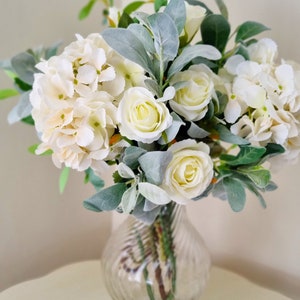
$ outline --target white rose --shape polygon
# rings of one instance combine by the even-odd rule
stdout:
[[[166,191],[172,200],[178,203],[186,203],[186,201],[201,195],[209,185],[213,177],[213,163],[209,154],[209,147],[202,142],[198,143],[194,140],[188,139],[175,143],[167,150],[173,152],[173,157],[166,170],[164,179],[161,187]]]
[[[204,18],[207,10],[200,6],[195,5],[191,5],[186,2],[185,1],[186,13],[186,21],[183,33],[180,35],[185,38],[184,39],[185,44],[189,43],[200,29],[200,26]]]
[[[203,64],[199,65],[195,65],[191,66],[188,70],[175,74],[172,78],[170,82],[171,85],[176,85],[176,83],[184,83],[181,88],[177,89],[176,94],[174,99],[169,102],[172,109],[187,120],[190,121],[196,121],[202,119],[205,115],[208,109],[208,105],[212,98],[214,90],[214,84],[213,79],[215,76],[209,68]]]
[[[276,59],[277,53],[277,44],[272,40],[268,38],[264,38],[262,39],[261,39],[256,43],[251,44],[248,48],[249,55],[251,60],[261,64],[273,64],[275,59]]]
[[[165,104],[156,100],[150,91],[143,87],[133,87],[125,91],[124,95],[120,102],[118,109],[118,117],[120,133],[124,136],[132,140],[139,141],[145,143],[150,143],[159,139],[163,131],[169,127],[172,123],[172,118]]]

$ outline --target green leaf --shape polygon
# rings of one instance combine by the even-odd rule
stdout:
[[[40,144],[35,144],[31,146],[28,148],[29,153],[33,154],[37,154],[35,152],[39,145]],[[45,156],[50,155],[54,152],[52,150],[48,150],[46,151],[41,154],[39,155],[41,156]]]
[[[90,168],[85,171],[86,176],[85,179],[86,182],[90,182],[94,187],[97,191],[99,191],[103,188],[105,184],[103,180],[98,176],[95,173],[91,168]]]
[[[162,6],[166,6],[168,2],[167,0],[154,0],[154,7],[156,12],[160,11],[159,10]]]
[[[228,10],[223,0],[215,0],[216,3],[221,13],[224,17],[227,21],[228,19]]]
[[[134,170],[134,169],[138,168],[139,164],[138,160],[140,156],[141,156],[147,152],[147,151],[139,147],[134,146],[130,146],[126,148],[124,154],[122,161],[129,167]]]
[[[166,191],[154,184],[153,184],[146,182],[140,182],[138,185],[138,189],[141,195],[151,202],[158,205],[164,205],[170,202],[171,200],[169,197],[169,196]]]
[[[200,6],[206,9],[207,14],[211,14],[214,12],[208,8],[208,7],[204,2],[196,0],[187,0],[185,1],[191,5]]]
[[[237,212],[241,211],[244,207],[246,199],[246,195],[245,190],[241,182],[231,176],[227,176],[227,177],[222,178],[219,182],[214,185],[213,184],[212,194],[213,196],[225,201],[227,200],[229,203],[233,211]]]
[[[257,187],[253,181],[252,181],[247,177],[243,175],[241,175],[237,173],[234,174],[234,175],[242,184],[242,185],[255,195],[258,199],[262,207],[265,208],[267,207],[266,203],[263,197],[259,192]]]
[[[23,118],[22,117],[21,121],[26,124],[34,126],[35,125],[35,121],[33,119],[31,115],[28,116]]]
[[[161,137],[158,141],[159,144],[163,145],[169,143],[173,140],[174,140],[177,135],[179,131],[181,126],[185,125],[185,124],[182,120],[175,112],[171,112],[171,115],[173,119],[173,121],[170,127],[169,127],[163,132],[164,136]]]
[[[144,210],[144,206],[145,200],[143,201],[139,201],[138,199],[138,202],[134,209],[132,213],[136,218],[140,220],[144,223],[150,225],[154,222],[156,218],[160,211],[161,207],[162,206],[157,206],[157,207],[150,211],[146,211]],[[140,198],[143,198],[141,197],[143,196],[139,195]]]
[[[80,11],[78,16],[79,20],[82,20],[88,17],[93,7],[97,1],[98,0],[90,0]]]
[[[8,122],[11,124],[15,123],[22,120],[23,118],[27,117],[31,114],[32,106],[30,102],[29,97],[30,92],[26,92],[22,94],[16,106],[14,106],[12,110],[9,112],[8,117]]]
[[[6,99],[17,95],[19,94],[18,91],[17,91],[13,89],[2,89],[4,90],[0,90],[0,100]]]
[[[138,160],[143,171],[144,171],[147,181],[156,185],[160,185],[162,183],[165,173],[165,171],[168,165],[172,159],[172,153],[168,151],[150,151],[152,152],[148,152],[141,156]]]
[[[137,202],[138,193],[135,185],[126,190],[123,195],[121,201],[121,205],[124,212],[128,214],[133,210]]]
[[[14,80],[15,84],[18,90],[19,88],[20,92],[20,93],[28,91],[31,91],[32,90],[32,86],[24,82],[17,77],[15,77]]]
[[[187,132],[188,135],[192,138],[198,139],[202,139],[208,136],[209,136],[210,133],[207,131],[203,129],[193,122],[191,122],[191,124]]]
[[[237,32],[235,40],[236,43],[246,40],[258,34],[267,30],[269,30],[269,28],[264,25],[260,23],[251,21],[247,21],[242,24],[237,28]]]
[[[68,167],[64,167],[60,175],[59,180],[59,187],[60,193],[63,193],[65,189],[66,185],[67,184],[70,172],[70,168]]]
[[[263,147],[245,146],[240,146],[240,151],[237,156],[227,155],[222,155],[221,154],[220,159],[226,161],[226,164],[231,166],[235,166],[251,164],[259,162],[260,158],[263,156],[266,151],[267,150]]]
[[[186,21],[186,10],[185,6],[184,1],[180,0],[171,0],[166,7],[164,11],[165,13],[169,15],[174,22],[177,28],[178,32],[179,36],[184,28]]]
[[[59,42],[56,43],[49,47],[45,49],[45,57],[43,57],[47,60],[51,57],[56,55],[58,51],[58,49],[61,45],[63,43],[59,41]]]
[[[143,1],[135,1],[130,3],[122,10],[129,15],[133,12],[135,11],[147,2]]]
[[[103,38],[108,44],[111,47],[121,55],[126,58],[138,64],[142,67],[153,76],[152,64],[144,47],[140,40],[130,30],[122,28],[106,28],[102,33]]]
[[[241,145],[245,145],[249,144],[249,141],[233,134],[231,132],[227,127],[221,124],[217,124],[215,127],[219,135],[220,140],[233,144]]]
[[[272,143],[270,143],[266,145],[266,151],[263,156],[263,161],[265,161],[265,160],[275,156],[278,155],[283,154],[285,151],[284,147],[278,144]]]
[[[145,27],[140,24],[133,23],[135,24],[129,24],[128,28],[141,42],[144,46],[147,51],[151,53],[155,53],[154,43],[149,31]]]
[[[194,45],[186,47],[185,47],[181,53],[173,62],[168,72],[168,79],[176,73],[182,70],[189,62],[198,57],[201,57],[213,60],[217,60],[221,58],[221,54],[215,47],[208,45]]]
[[[261,166],[252,166],[254,167],[243,168],[239,168],[238,171],[245,175],[253,181],[257,187],[262,188],[264,188],[269,184],[271,177],[270,171],[266,169]]]
[[[128,26],[134,22],[132,18],[131,19],[130,15],[125,12],[124,11],[120,18],[118,25],[119,28],[127,28]]]
[[[148,19],[154,38],[154,46],[156,50],[157,55],[160,62],[160,72],[164,71],[167,67],[168,62],[173,60],[177,56],[179,44],[178,32],[174,22],[168,14],[164,13],[156,13],[156,14],[149,16]]]
[[[206,44],[214,46],[222,53],[223,53],[227,44],[230,33],[230,25],[226,19],[221,15],[212,14],[206,16],[201,24],[201,32],[203,43]]]
[[[91,210],[98,211],[109,211],[113,210],[117,208],[121,202],[122,197],[127,188],[125,183],[118,183],[116,184],[111,186],[107,188],[103,189],[94,195],[83,202],[84,207]]]
[[[34,74],[39,72],[39,70],[35,68],[36,63],[37,63],[33,56],[27,52],[23,52],[15,56],[11,59],[11,64],[14,70],[17,74],[20,79],[27,84],[32,85],[34,80]]]

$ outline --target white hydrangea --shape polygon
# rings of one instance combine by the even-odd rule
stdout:
[[[254,144],[264,146],[268,143],[276,143],[281,145],[287,150],[283,157],[288,160],[294,160],[300,150],[299,136],[300,130],[300,68],[295,64],[282,61],[276,64],[275,59],[277,55],[277,47],[275,43],[268,39],[264,39],[249,47],[249,51],[251,60],[246,61],[239,55],[231,57],[224,66],[226,73],[224,86],[228,96],[228,101],[224,113],[225,120],[232,124],[231,129],[232,133],[245,138]],[[231,82],[227,80],[231,77]]]
[[[43,73],[36,74],[30,98],[33,108],[32,113],[36,128],[40,135],[42,143],[37,150],[37,154],[49,149],[53,151],[53,161],[59,167],[63,164],[74,169],[82,171],[90,167],[97,168],[110,155],[110,139],[114,133],[117,126],[117,105],[124,92],[125,88],[139,84],[144,78],[144,71],[137,65],[122,58],[107,45],[100,34],[92,34],[85,38],[78,35],[76,40],[65,48],[62,54],[51,58],[38,64],[37,68]]]

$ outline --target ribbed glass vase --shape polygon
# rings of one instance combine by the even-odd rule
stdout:
[[[210,257],[202,239],[187,218],[186,208],[172,203],[164,206],[153,224],[148,225],[130,216],[110,238],[103,253],[102,261],[106,287],[113,300],[199,300],[207,281],[210,268]]]

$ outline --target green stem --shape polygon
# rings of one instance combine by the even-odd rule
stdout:
[[[143,270],[143,275],[145,280],[147,292],[148,295],[150,300],[155,300],[155,298],[152,287],[151,282],[150,284],[148,278],[149,272],[148,274],[147,266],[145,266]],[[143,242],[139,233],[137,231],[137,236],[138,244],[142,258],[142,260],[145,260],[146,258],[145,250],[144,247]]]

